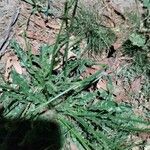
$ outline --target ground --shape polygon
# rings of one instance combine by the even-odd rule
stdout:
[[[45,44],[52,44],[55,42],[55,38],[58,33],[60,29],[61,23],[61,19],[63,8],[63,1],[58,0],[53,2],[51,9],[52,9],[52,13],[50,17],[48,17],[39,12],[33,13],[33,9],[31,5],[26,2],[22,1],[12,0],[7,0],[3,1],[0,1],[0,57],[1,55],[0,64],[0,71],[4,76],[6,80],[9,80],[9,76],[12,66],[19,74],[23,74],[24,72],[16,55],[13,54],[9,45],[10,39],[16,39],[19,44],[26,50],[28,46],[27,42],[30,43],[33,54],[38,55],[40,46],[44,43]],[[129,57],[123,55],[120,51],[122,48],[122,43],[126,40],[130,33],[133,29],[137,22],[131,23],[129,16],[137,13],[141,16],[143,12],[141,4],[135,0],[113,0],[109,2],[105,1],[95,0],[84,0],[79,2],[86,8],[89,9],[89,8],[95,12],[98,12],[101,16],[103,13],[102,21],[103,25],[107,26],[113,30],[117,36],[116,40],[112,45],[115,50],[114,57],[107,57],[107,55],[103,55],[102,57],[98,57],[94,56],[95,61],[99,63],[105,64],[109,66],[107,73],[113,78],[114,94],[118,103],[124,102],[132,104],[134,106],[134,110],[137,115],[143,115],[143,107],[150,108],[150,103],[148,99],[144,101],[141,97],[141,101],[134,99],[130,94],[134,95],[140,91],[142,86],[143,76],[137,76],[131,83],[127,85],[123,79],[115,75],[120,71],[122,67],[128,61]],[[150,150],[149,144],[150,144],[150,134],[140,134],[138,135],[129,137],[129,140],[133,140],[133,142],[139,142],[143,141],[145,144],[144,150]],[[103,80],[98,82],[97,87],[106,90],[107,81]],[[131,150],[142,150],[141,146],[135,147]],[[93,70],[91,68],[87,71],[87,75],[92,74]],[[93,68],[96,70],[97,70],[97,68]],[[24,36],[26,33],[26,37]]]

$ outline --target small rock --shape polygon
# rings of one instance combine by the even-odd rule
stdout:
[[[133,147],[132,150],[139,150],[141,149],[137,146],[135,147]]]
[[[150,143],[148,146],[147,144],[144,148],[144,150],[150,150]]]
[[[150,150],[150,139],[147,139],[147,143],[144,148],[144,150]]]

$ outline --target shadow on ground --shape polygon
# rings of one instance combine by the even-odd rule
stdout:
[[[1,117],[0,118],[0,150],[60,150],[61,148],[61,143],[62,145],[61,138],[60,129],[59,125],[54,122],[38,120],[39,121],[21,120],[7,120]]]

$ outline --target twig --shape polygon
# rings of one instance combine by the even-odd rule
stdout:
[[[16,22],[20,12],[20,8],[18,9],[17,9],[13,15],[9,24],[6,30],[5,36],[1,42],[0,45],[0,55],[4,53],[6,49],[9,44],[10,38],[14,37],[12,36],[13,34],[10,35],[11,31],[13,26]]]
[[[3,46],[0,51],[0,56],[4,56],[2,55],[7,51],[5,51],[8,46],[10,41],[14,35],[14,33],[12,33],[8,38],[4,45]]]

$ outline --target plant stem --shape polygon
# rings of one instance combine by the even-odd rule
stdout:
[[[77,9],[78,4],[78,0],[76,0],[75,3],[73,11],[71,18],[70,26],[68,26],[68,21],[66,18],[66,30],[68,31],[66,31],[68,43],[67,41],[65,51],[64,59],[65,63],[64,74],[66,77],[66,73],[67,69],[66,71],[67,66],[68,56],[69,47],[70,37],[70,32],[73,26],[75,16]],[[68,11],[69,11],[68,7],[68,3],[66,1],[66,16],[65,16],[67,19],[68,15]]]
[[[63,29],[64,21],[63,19],[61,26],[61,27],[58,34],[54,47],[53,52],[52,50],[52,55],[50,67],[50,73],[49,73],[51,77],[52,73],[54,67],[54,64],[57,52],[58,48],[57,50],[59,43],[60,37],[62,29]]]

